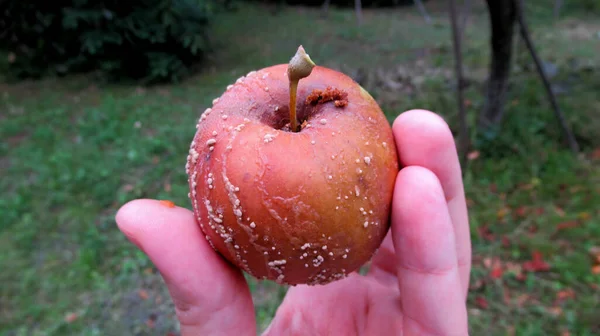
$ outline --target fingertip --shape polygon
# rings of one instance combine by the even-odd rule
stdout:
[[[456,263],[456,258],[453,229],[443,191],[440,181],[436,175],[428,169],[418,166],[410,166],[401,170],[397,178],[394,194],[392,222],[392,235],[395,247],[399,253],[399,262],[406,266],[426,270],[439,270],[454,267]],[[436,249],[431,249],[431,246],[436,246]]]
[[[163,225],[154,225],[151,223],[166,223],[171,222],[175,223],[188,222],[193,222],[193,216],[190,210],[182,207],[176,206],[173,202],[169,201],[150,199],[136,199],[128,202],[120,207],[115,215],[115,221],[120,231],[133,243],[139,248],[144,250],[142,243],[147,240],[146,237],[148,233],[155,233],[160,234],[160,231],[164,231]]]
[[[433,112],[427,110],[415,109],[403,113],[397,117],[392,126],[392,130],[396,141],[398,144],[398,151],[403,163],[407,165],[413,162],[423,162],[427,156],[434,157],[441,152],[443,153],[448,147],[455,147],[455,141],[451,130],[447,122],[439,115]],[[418,147],[418,150],[413,149]]]

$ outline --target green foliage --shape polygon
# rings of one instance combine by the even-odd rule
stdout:
[[[8,52],[10,75],[15,78],[39,77],[50,74],[63,75],[85,71],[98,70],[112,80],[125,78],[153,82],[178,80],[187,74],[209,49],[207,28],[215,5],[209,0],[137,0],[131,1],[101,0],[62,0],[58,1],[0,1],[0,47]]]
[[[362,0],[361,5],[365,8],[387,7],[394,6],[410,6],[414,5],[414,0]],[[296,5],[313,6],[322,6],[326,0],[266,0],[266,2],[274,3],[279,4]],[[330,2],[331,6],[341,7],[344,8],[348,7],[353,8],[355,5],[355,0],[343,0],[339,1],[333,0]],[[255,2],[258,0],[236,0],[241,1]],[[265,2],[265,0],[261,0],[261,2]],[[424,3],[428,0],[423,0]]]

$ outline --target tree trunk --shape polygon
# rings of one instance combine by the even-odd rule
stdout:
[[[491,27],[491,56],[490,73],[488,78],[486,100],[483,111],[479,116],[478,125],[481,130],[485,130],[500,123],[503,116],[511,64],[514,32],[516,13],[514,0],[486,0],[490,17]]]
[[[455,0],[448,0],[449,5],[452,28],[453,47],[455,62],[455,72],[457,87],[457,99],[459,119],[459,142],[458,149],[461,166],[465,168],[467,155],[470,145],[470,137],[467,124],[466,112],[464,104],[464,78],[463,74],[462,61],[461,34],[458,21],[458,14]]]

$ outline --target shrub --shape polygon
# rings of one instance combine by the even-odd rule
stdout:
[[[107,0],[19,0],[0,1],[0,47],[9,53],[9,76],[18,78],[37,77],[51,74],[63,75],[85,71],[98,70],[111,79],[129,78],[146,82],[175,81],[187,74],[209,49],[207,29],[213,7],[212,0],[133,0],[129,1]]]

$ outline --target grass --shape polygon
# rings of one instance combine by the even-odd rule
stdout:
[[[361,68],[369,74],[400,67],[410,70],[412,90],[392,94],[375,76],[368,86],[391,120],[401,111],[417,107],[440,112],[456,130],[456,109],[451,83],[443,71],[452,70],[450,35],[443,2],[427,2],[436,24],[426,25],[414,8],[366,10],[364,27],[357,29],[352,10],[331,10],[329,21],[320,18],[316,9],[285,8],[275,16],[258,5],[243,5],[238,11],[220,16],[213,36],[217,50],[203,72],[181,84],[150,88],[97,84],[87,76],[0,85],[0,168],[4,174],[0,182],[0,247],[0,335],[60,335],[165,334],[178,331],[170,300],[157,272],[143,255],[126,242],[114,225],[114,212],[125,201],[141,197],[170,199],[179,204],[188,204],[184,163],[198,114],[236,78],[256,68],[287,61],[299,43],[303,44],[317,63],[351,72]],[[568,16],[556,22],[537,12],[531,25],[542,56],[560,68],[553,82],[567,91],[558,98],[584,149],[577,157],[566,150],[540,83],[525,57],[515,68],[507,117],[500,135],[477,143],[478,156],[465,167],[466,194],[469,200],[474,256],[469,308],[472,333],[531,335],[552,334],[590,335],[600,333],[600,278],[591,251],[600,245],[600,183],[598,122],[600,80],[597,75],[600,58],[593,32],[600,30],[599,24],[582,16]],[[484,17],[473,17],[466,33],[465,68],[475,83],[467,90],[470,120],[482,105],[481,83],[487,67],[487,23]],[[267,326],[286,290],[273,283],[250,280],[261,329]],[[546,264],[529,262],[537,252]],[[486,14],[479,5],[474,13]]]

